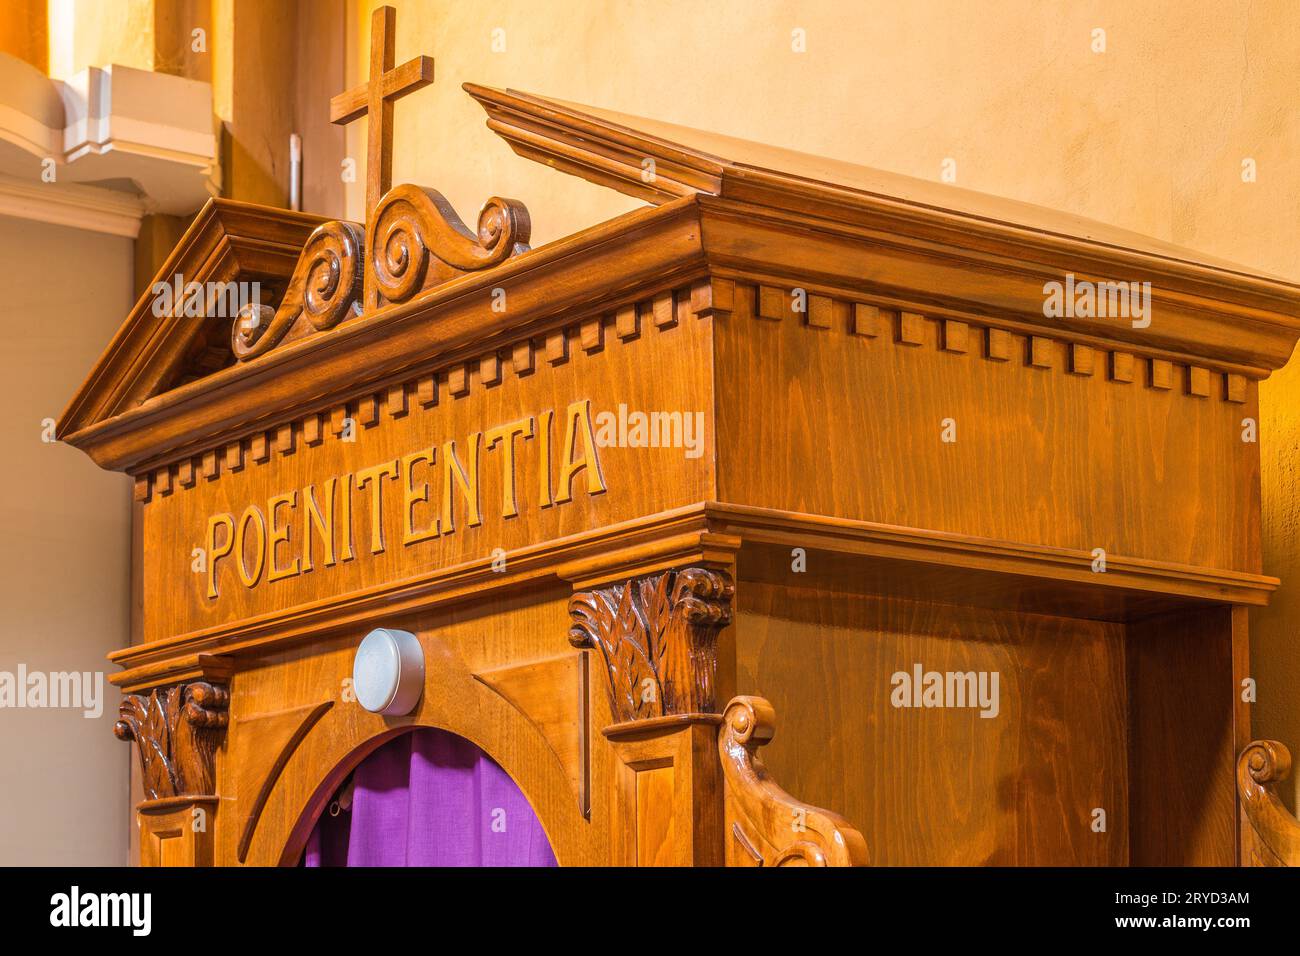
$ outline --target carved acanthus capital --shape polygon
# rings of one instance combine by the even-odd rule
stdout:
[[[869,858],[866,842],[862,835],[838,814],[802,803],[786,792],[771,778],[758,755],[758,749],[772,740],[775,732],[775,710],[765,698],[742,696],[731,699],[725,710],[718,740],[725,784],[725,821],[729,836],[726,851],[727,865],[792,866],[842,866],[867,865]]]
[[[638,577],[628,581],[575,594],[568,606],[573,623],[569,637],[574,646],[599,650],[606,668],[611,709],[615,721],[622,722],[680,714],[716,712],[714,681],[717,635],[731,620],[732,583],[727,573],[703,568],[689,568]]]
[[[145,795],[148,800],[185,796],[210,796],[215,794],[214,757],[229,720],[229,692],[224,686],[201,682],[189,682],[153,689],[147,694],[128,694],[123,700],[114,732],[119,739],[136,742],[141,766]]]

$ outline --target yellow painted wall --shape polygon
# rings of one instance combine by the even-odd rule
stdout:
[[[146,70],[154,70],[154,0],[48,0],[49,46],[48,74],[54,79],[66,79],[91,66],[103,66],[114,63]]]
[[[493,194],[519,198],[530,207],[538,245],[633,208],[635,201],[518,158],[484,126],[482,110],[459,87],[463,81],[510,87],[708,129],[935,180],[946,157],[956,160],[958,185],[1082,214],[1300,280],[1300,20],[1294,0],[1096,0],[1084,2],[929,0],[769,2],[765,0],[512,0],[471,4],[455,0],[392,0],[398,11],[397,61],[425,52],[436,59],[436,84],[397,104],[394,179],[439,187],[472,225],[480,204]],[[1299,359],[1265,386],[1261,416],[1266,570],[1286,581],[1272,608],[1254,617],[1255,733],[1279,738],[1300,753],[1300,511],[1300,363]],[[371,1],[349,0],[348,85],[364,80]],[[348,217],[363,219],[364,122],[349,128],[347,151],[363,172],[347,191]],[[1255,160],[1257,182],[1242,182],[1242,160]],[[493,29],[504,30],[505,52],[492,52]],[[1094,29],[1105,30],[1106,51],[1093,53]],[[804,30],[806,53],[792,50],[793,30]]]
[[[42,72],[47,71],[49,53],[46,0],[9,0],[0,10],[0,52],[7,53],[27,62]]]
[[[1300,359],[1293,358],[1286,368],[1272,377],[1261,390],[1261,441],[1264,520],[1262,525],[1265,571],[1281,578],[1284,584],[1269,607],[1252,614],[1252,663],[1258,683],[1258,701],[1253,710],[1253,735],[1283,740],[1300,761]],[[1300,771],[1290,780],[1291,809],[1300,808]]]

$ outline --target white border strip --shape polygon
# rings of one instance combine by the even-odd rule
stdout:
[[[0,215],[70,227],[134,239],[138,234],[145,209],[142,201],[129,195],[90,186],[28,183],[0,176]]]

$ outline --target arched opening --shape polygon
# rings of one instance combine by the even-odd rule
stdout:
[[[312,827],[299,863],[306,866],[555,866],[557,861],[534,810],[512,778],[485,751],[467,739],[439,728],[419,727],[394,737],[367,755],[337,789]]]

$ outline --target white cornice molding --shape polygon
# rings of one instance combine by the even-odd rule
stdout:
[[[57,157],[61,155],[64,133],[62,129],[52,129],[44,125],[36,118],[19,109],[4,102],[0,102],[0,138],[39,158]]]
[[[143,201],[129,195],[96,187],[54,183],[33,183],[0,176],[0,215],[75,228],[133,239],[137,236],[145,209]]]
[[[0,135],[0,177],[7,176],[15,183],[29,182],[34,189],[5,188],[4,199],[7,214],[60,222],[100,223],[96,231],[127,234],[122,209],[113,192],[94,188],[89,194],[66,190],[65,184],[82,184],[82,188],[106,181],[130,181],[138,191],[146,213],[191,214],[219,191],[220,171],[211,84],[119,65],[89,68],[63,82],[51,80],[27,64],[0,53]],[[57,208],[45,215],[35,215],[32,204],[50,200]],[[58,189],[35,178],[48,175],[59,183]],[[103,202],[88,197],[107,193],[113,197]]]

